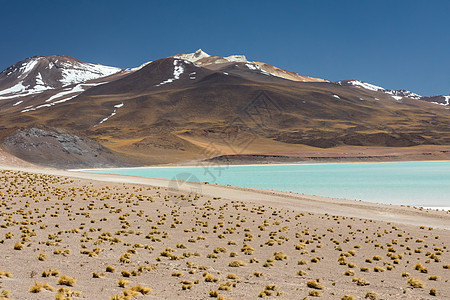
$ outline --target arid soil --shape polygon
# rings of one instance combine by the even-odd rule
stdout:
[[[15,299],[62,299],[66,297],[92,299],[212,299],[255,299],[259,297],[275,299],[300,299],[318,297],[325,299],[364,299],[450,299],[450,252],[450,213],[445,212],[292,194],[210,185],[180,186],[179,190],[167,189],[170,185],[167,180],[38,169],[4,167],[0,174],[0,292]]]

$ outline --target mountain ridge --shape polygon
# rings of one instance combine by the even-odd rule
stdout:
[[[108,76],[116,73],[125,71],[132,72],[139,70],[152,62],[152,61],[147,62],[138,67],[124,69],[89,63],[84,63],[73,57],[65,55],[51,55],[47,56],[38,55],[27,58],[12,65],[0,72],[0,100],[22,96],[26,96],[26,94],[18,94],[22,91],[26,91],[26,86],[20,85],[5,87],[5,75],[8,76],[18,69],[22,69],[26,72],[33,68],[34,64],[40,59],[49,60],[50,70],[54,64],[60,60],[77,64],[84,65],[85,70],[84,74],[66,74],[65,78],[60,78],[58,83],[53,76],[43,76],[46,80],[50,79],[51,83],[47,84],[42,81],[42,74],[38,73],[34,79],[36,88],[29,91],[29,94],[35,94],[48,89],[55,88],[55,82],[57,87],[64,85],[76,84],[99,78]],[[328,80],[301,75],[297,73],[279,68],[263,62],[252,61],[248,61],[245,55],[232,55],[225,57],[210,55],[201,49],[192,53],[171,55],[170,57],[186,60],[205,67],[217,64],[218,65],[237,62],[246,64],[249,69],[257,70],[264,74],[268,74],[294,81],[311,82],[333,82]],[[441,101],[432,102],[436,104],[448,105],[445,97],[450,95],[438,95],[422,96],[410,91],[404,90],[394,90],[386,89],[382,87],[355,79],[351,80],[341,80],[334,82],[340,85],[360,87],[371,90],[382,91],[393,96],[400,97],[407,97],[412,99],[430,101],[429,98],[444,97]],[[90,66],[91,70],[85,67]],[[31,63],[23,65],[30,61]]]
[[[70,167],[85,166],[94,159],[80,159],[80,154],[95,151],[104,155],[104,165],[143,165],[204,160],[216,157],[275,157],[281,153],[293,159],[305,152],[332,153],[353,147],[364,153],[363,147],[376,148],[434,147],[432,158],[445,157],[447,152],[438,152],[450,144],[450,113],[446,96],[430,98],[429,103],[406,91],[393,91],[358,81],[331,82],[324,79],[315,79],[262,63],[250,62],[242,56],[228,56],[230,60],[198,51],[184,56],[176,55],[146,63],[135,69],[121,69],[111,74],[97,73],[93,79],[80,77],[76,83],[61,81],[61,77],[46,78],[45,64],[38,70],[19,64],[23,69],[14,79],[19,82],[29,75],[37,86],[37,72],[42,74],[42,85],[52,87],[41,92],[23,96],[23,92],[3,94],[11,98],[0,100],[0,143],[2,148],[29,162],[33,156],[42,157],[42,164],[64,167],[71,161]],[[46,146],[37,142],[39,137],[57,136]],[[39,133],[41,129],[46,131],[32,140],[22,133]],[[75,147],[64,147],[67,140],[81,142]],[[24,149],[14,152],[10,142],[17,146],[23,143]],[[25,81],[24,86],[35,87]],[[340,151],[337,157],[346,157]],[[59,155],[50,155],[53,150]]]

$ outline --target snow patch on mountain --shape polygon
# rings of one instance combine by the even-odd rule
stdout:
[[[204,58],[208,58],[212,56],[205,52],[201,49],[198,49],[196,52],[192,53],[175,55],[174,58],[177,58],[192,62],[196,62]],[[242,55],[231,55],[227,57],[219,57],[222,60],[218,60],[222,62],[223,62],[223,60],[230,62],[247,62],[246,56]]]
[[[81,84],[79,84],[72,88],[67,88],[63,91],[54,95],[45,101],[45,102],[49,102],[53,100],[57,99],[69,94],[76,93],[80,93],[84,91],[84,89]]]
[[[272,75],[272,74],[264,70],[258,65],[251,63],[246,63],[245,65],[251,70],[260,71],[262,74],[267,75]]]
[[[193,53],[183,54],[177,55],[173,57],[178,58],[183,60],[186,60],[191,62],[195,62],[203,58],[210,57],[210,55],[205,52],[201,49],[198,49],[197,51]]]
[[[242,55],[230,55],[232,56],[224,57],[227,61],[232,62],[247,62],[246,56]]]
[[[123,102],[120,104],[118,104],[114,106],[114,110],[110,115],[99,122],[96,126],[97,126],[105,122],[112,117],[117,114],[117,109],[122,107],[124,105]]]
[[[407,97],[409,98],[418,100],[422,98],[422,96],[412,92],[405,90],[384,90],[385,93],[396,96]]]
[[[0,95],[9,95],[7,96],[0,96],[0,100],[4,100],[27,96],[40,93],[46,90],[52,89],[52,87],[50,87],[42,85],[35,85],[32,89],[28,84],[27,86],[23,85],[23,81],[20,81],[20,82],[13,86],[13,87],[0,91]]]
[[[39,108],[48,107],[61,103],[66,102],[76,97],[83,92],[89,87],[95,86],[107,83],[108,82],[102,82],[102,83],[80,84],[77,85],[72,88],[68,88],[64,89],[64,91],[58,93],[45,100],[45,104],[42,104],[35,107],[31,106],[26,107],[25,109],[21,111],[22,113],[39,109]],[[60,99],[66,95],[70,95],[72,96],[66,98]],[[54,101],[56,99],[60,100]],[[70,94],[75,94],[73,95]],[[47,102],[52,102],[50,103]]]
[[[45,86],[44,82],[43,81],[41,73],[38,73],[36,77],[36,85],[40,85]]]
[[[119,72],[122,70],[119,68],[106,66],[94,64],[86,63],[76,63],[74,64],[66,63],[61,64],[65,67],[62,71],[62,79],[59,81],[64,85],[69,85],[83,82],[111,75]]]
[[[134,68],[128,69],[126,70],[134,71],[132,72],[137,71],[143,68],[149,64],[153,62],[152,61],[148,61],[150,62],[147,62],[139,66]]]
[[[336,82],[337,84],[342,85],[349,85],[358,87],[374,91],[385,91],[385,89],[381,87],[371,84],[357,80],[350,80],[348,81],[340,81]]]
[[[180,76],[184,71],[183,62],[180,60],[174,60],[174,65],[173,78],[170,78],[156,85],[156,87],[169,83],[170,83],[180,78]]]
[[[39,58],[36,58],[36,59],[28,61],[28,62],[23,63],[21,67],[20,66],[19,71],[21,74],[18,78],[24,77],[26,75],[30,72],[32,71],[39,61]]]
[[[26,86],[23,85],[23,80],[12,87],[9,88],[2,91],[0,91],[0,95],[15,93],[20,93],[25,91],[26,87]]]
[[[250,64],[244,64],[251,70],[257,70],[257,69],[254,65]]]

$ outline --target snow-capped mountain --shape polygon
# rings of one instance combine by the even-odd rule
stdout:
[[[232,55],[227,57],[213,56],[210,55],[205,52],[201,49],[198,49],[196,52],[187,54],[179,54],[172,57],[190,61],[195,63],[199,65],[206,64],[232,62],[247,62],[246,56],[242,55]]]
[[[23,159],[54,166],[54,159],[59,160],[59,165],[67,167],[70,160],[81,161],[80,166],[92,162],[79,152],[93,153],[93,157],[104,156],[103,163],[121,164],[125,162],[138,165],[204,159],[218,154],[208,145],[218,145],[224,155],[233,155],[243,150],[247,153],[267,153],[266,144],[270,145],[271,153],[284,153],[288,148],[297,153],[300,145],[322,148],[331,148],[339,146],[390,147],[405,147],[421,145],[450,145],[448,130],[450,126],[450,95],[425,97],[403,90],[387,90],[382,87],[356,80],[349,80],[332,83],[322,79],[308,77],[261,62],[248,61],[243,55],[220,57],[199,51],[158,59],[134,69],[121,69],[83,63],[68,56],[34,57],[17,63],[0,73],[0,146]],[[102,147],[94,143],[74,148],[67,149],[67,137],[62,132],[72,135],[73,140],[98,141]],[[49,139],[53,139],[56,150],[47,147]],[[446,159],[447,154],[433,158]]]
[[[268,76],[273,76],[294,81],[309,82],[328,82],[327,80],[305,76],[270,65],[266,63],[260,62],[248,61],[245,55],[233,55],[225,57],[210,55],[199,48],[195,53],[173,55],[172,57],[189,61],[194,63],[200,66],[216,70],[222,70],[227,73],[234,71],[227,66],[234,64],[233,67],[241,67],[241,69]]]
[[[51,56],[38,56],[29,58],[19,62],[9,67],[0,74],[0,100],[10,99],[38,94],[48,90],[57,89],[72,85],[107,76],[120,72],[122,69],[113,67],[81,62],[73,57],[57,55]]]
[[[422,96],[407,90],[391,90],[378,86],[358,80],[344,80],[340,81],[337,81],[336,84],[343,86],[353,86],[373,91],[382,92],[390,95],[396,100],[400,100],[404,97],[407,97],[413,99],[420,100],[423,98]]]
[[[395,100],[400,100],[404,97],[410,98],[410,99],[426,101],[434,104],[438,104],[444,106],[450,106],[450,95],[440,95],[426,96],[422,96],[416,93],[406,90],[392,90],[388,89],[365,82],[358,80],[343,80],[335,82],[335,83],[342,86],[352,86],[372,91],[381,92],[391,95]]]

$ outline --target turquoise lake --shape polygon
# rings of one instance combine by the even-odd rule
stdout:
[[[195,167],[161,167],[83,170],[89,172],[128,175],[172,179],[188,179],[194,181],[205,182],[244,187],[269,189],[307,194],[400,205],[409,205],[429,207],[450,207],[450,161],[436,162],[361,163],[317,164],[221,166],[206,164]]]

